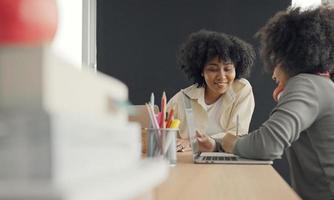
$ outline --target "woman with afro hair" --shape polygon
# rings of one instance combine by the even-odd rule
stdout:
[[[258,129],[243,137],[237,137],[227,133],[219,143],[205,135],[198,135],[198,140],[201,148],[207,151],[213,151],[219,145],[224,151],[233,153],[243,157],[257,159],[278,159],[285,152],[288,159],[292,186],[301,197],[306,200],[334,199],[334,82],[330,79],[334,66],[334,8],[327,5],[313,9],[303,10],[299,8],[290,8],[286,11],[279,12],[273,17],[266,24],[257,34],[261,42],[261,55],[267,68],[273,73],[272,77],[278,85],[273,95],[274,99],[278,101],[268,120],[263,123]]]
[[[208,135],[213,138],[221,138],[227,132],[236,135],[237,130],[241,134],[248,134],[249,125],[254,109],[254,98],[251,85],[244,77],[248,75],[253,64],[255,56],[254,50],[250,45],[238,38],[227,34],[204,30],[190,34],[186,40],[181,46],[177,55],[177,64],[193,82],[193,85],[178,92],[168,103],[168,107],[174,109],[175,117],[181,120],[180,132],[178,140],[178,146],[184,151],[189,148],[189,142],[187,132],[187,127],[184,109],[183,95],[187,95],[192,101],[192,105],[196,129],[200,133]],[[237,127],[237,121],[239,122]]]

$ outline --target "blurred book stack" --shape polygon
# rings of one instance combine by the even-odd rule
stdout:
[[[0,47],[0,194],[0,199],[49,199],[72,200],[131,199],[151,189],[164,180],[168,172],[168,165],[161,161],[141,160],[140,125],[128,122],[127,104],[128,98],[128,89],[124,84],[113,78],[92,70],[80,70],[59,59],[50,53],[47,47]]]

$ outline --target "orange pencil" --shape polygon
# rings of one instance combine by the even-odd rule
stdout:
[[[170,128],[170,124],[171,126],[172,121],[174,118],[174,110],[172,107],[169,113],[168,120],[167,121],[166,128]]]

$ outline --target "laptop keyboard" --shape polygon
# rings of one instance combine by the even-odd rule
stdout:
[[[203,156],[203,160],[210,161],[214,161],[218,160],[223,161],[234,161],[238,160],[236,156],[218,156],[220,157],[216,156]]]

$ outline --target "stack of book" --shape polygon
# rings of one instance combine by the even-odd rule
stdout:
[[[50,53],[48,47],[1,47],[0,52],[0,194],[0,199],[59,199],[63,200],[104,199],[131,199],[151,189],[165,179],[168,172],[168,165],[162,161],[141,160],[140,125],[128,122],[127,104],[128,98],[128,89],[124,84],[113,78],[91,70],[81,70],[68,64]]]

